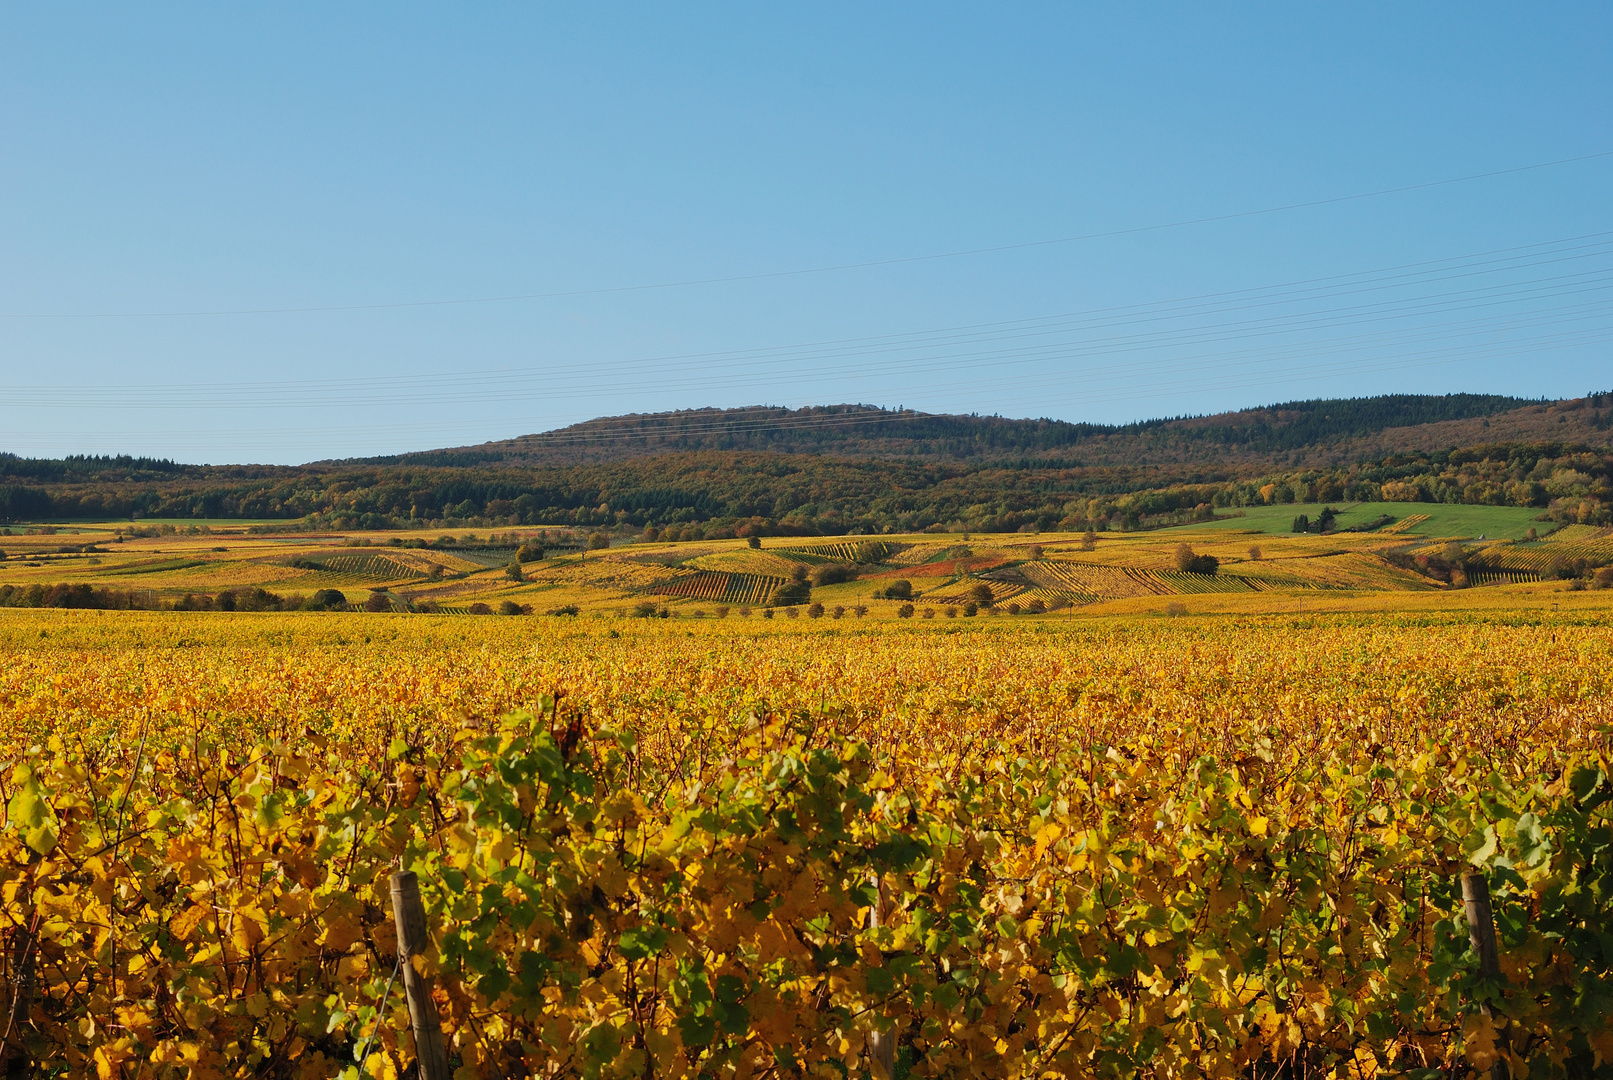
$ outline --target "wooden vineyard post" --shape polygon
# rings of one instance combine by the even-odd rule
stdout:
[[[1486,878],[1480,872],[1462,874],[1461,885],[1465,916],[1468,926],[1471,946],[1480,959],[1480,973],[1486,980],[1499,984],[1501,975],[1491,902]],[[1509,1070],[1505,1061],[1498,1058],[1491,1067],[1491,1080],[1508,1080]],[[1486,1016],[1492,1015],[1489,1005],[1484,1003],[1480,1008]],[[1505,1047],[1505,1036],[1498,1039],[1498,1045]]]
[[[869,1034],[867,1042],[869,1055],[875,1064],[874,1076],[879,1080],[894,1080],[895,1032],[876,1031]],[[870,927],[878,929],[882,924],[883,889],[881,879],[876,877],[874,882],[875,886],[875,901],[870,912]]]
[[[416,1047],[419,1080],[452,1080],[438,1014],[431,995],[432,979],[419,974],[411,960],[428,945],[428,930],[416,874],[410,870],[391,874],[390,886],[405,993]]]

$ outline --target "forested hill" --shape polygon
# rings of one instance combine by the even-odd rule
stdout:
[[[1304,402],[1227,414],[1116,426],[894,413],[859,407],[800,410],[707,411],[598,421],[544,437],[367,462],[332,462],[295,466],[199,466],[137,458],[77,458],[47,462],[0,455],[0,522],[174,518],[299,520],[308,529],[563,526],[627,530],[676,525],[704,536],[739,535],[741,529],[797,535],[944,528],[988,531],[1111,523],[1141,529],[1211,512],[1273,502],[1400,499],[1527,506],[1582,524],[1613,523],[1612,393],[1552,403],[1462,395]]]
[[[1605,441],[1606,415],[1600,398],[1548,403],[1498,395],[1389,395],[1293,402],[1209,416],[1170,418],[1115,425],[887,410],[861,405],[785,408],[706,409],[602,418],[564,428],[481,445],[367,459],[352,464],[432,466],[503,465],[521,467],[616,461],[677,452],[750,451],[965,462],[1016,461],[1102,465],[1115,464],[1247,463],[1264,458],[1329,465],[1391,450],[1429,450],[1474,443],[1535,439]]]

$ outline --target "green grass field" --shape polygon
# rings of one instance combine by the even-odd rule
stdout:
[[[1336,521],[1343,528],[1365,523],[1387,513],[1400,521],[1408,517],[1426,515],[1427,520],[1415,525],[1403,534],[1408,536],[1504,539],[1523,539],[1530,528],[1535,528],[1543,535],[1552,527],[1550,523],[1538,521],[1539,509],[1528,508],[1420,503],[1372,503],[1331,503],[1340,512]],[[1161,532],[1213,531],[1256,532],[1267,534],[1288,534],[1295,516],[1305,514],[1314,520],[1325,504],[1286,504],[1274,506],[1245,508],[1242,517],[1231,517],[1212,523],[1181,526]]]

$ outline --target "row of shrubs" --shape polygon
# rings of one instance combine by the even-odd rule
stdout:
[[[435,600],[414,604],[405,599],[395,606],[391,593],[377,589],[361,604],[351,603],[339,589],[322,589],[310,595],[299,594],[281,595],[259,588],[228,590],[211,595],[194,593],[169,601],[146,589],[119,590],[82,584],[70,584],[14,586],[0,584],[0,607],[106,610],[156,610],[246,612],[307,611],[351,611],[386,612],[399,609],[421,613],[440,613],[443,609]],[[494,606],[483,603],[470,604],[469,613],[481,615],[535,615],[534,607],[505,600]],[[548,615],[575,616],[580,612],[576,605],[566,605],[546,611]]]

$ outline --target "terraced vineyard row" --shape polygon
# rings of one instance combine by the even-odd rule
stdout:
[[[1603,527],[1574,524],[1565,526],[1551,533],[1543,542],[1548,543],[1587,543],[1601,541],[1613,541],[1613,527]]]
[[[684,560],[681,565],[686,568],[776,577],[788,575],[793,565],[800,561],[784,551],[763,550],[759,551],[745,548],[701,555]]]
[[[853,562],[859,561],[859,549],[866,544],[877,545],[879,552],[878,561],[886,561],[898,550],[898,546],[885,541],[873,540],[851,540],[843,542],[815,544],[775,548],[769,547],[769,551],[808,563]]]
[[[359,554],[339,554],[319,559],[329,571],[382,580],[390,580],[402,578],[422,578],[427,576],[426,572],[390,556],[376,553]]]
[[[1160,595],[1216,594],[1344,587],[1340,585],[1304,579],[1295,575],[1239,573],[1208,575],[1171,571],[1047,561],[1038,561],[996,573],[998,577],[1009,576],[1019,577],[1039,588],[1049,589],[1079,603]]]
[[[1405,517],[1378,530],[1378,534],[1397,534],[1407,532],[1430,519],[1428,514],[1413,514]]]
[[[1468,577],[1469,583],[1473,585],[1513,584],[1538,582],[1541,578],[1540,574],[1528,571],[1485,571],[1475,570],[1469,572]]]
[[[950,585],[944,585],[931,592],[922,594],[922,601],[952,605],[961,605],[972,600],[971,591],[983,583],[991,590],[993,603],[1001,603],[1034,590],[1019,582],[1007,582],[985,578],[974,578]],[[1063,590],[1060,595],[1069,596],[1068,590]]]
[[[1126,568],[1039,561],[1016,568],[1025,579],[1039,586],[1059,591],[1072,599],[1091,597],[1089,601],[1157,595],[1167,591],[1153,582],[1140,579]]]
[[[696,570],[678,574],[651,587],[648,591],[654,594],[706,601],[748,605],[762,605],[781,586],[787,582],[786,578],[761,575],[726,573],[702,570]]]
[[[1499,544],[1488,546],[1470,558],[1471,563],[1488,569],[1542,573],[1557,564],[1570,565],[1580,560],[1596,563],[1613,561],[1613,541],[1559,542],[1554,539],[1550,541],[1520,544]]]

